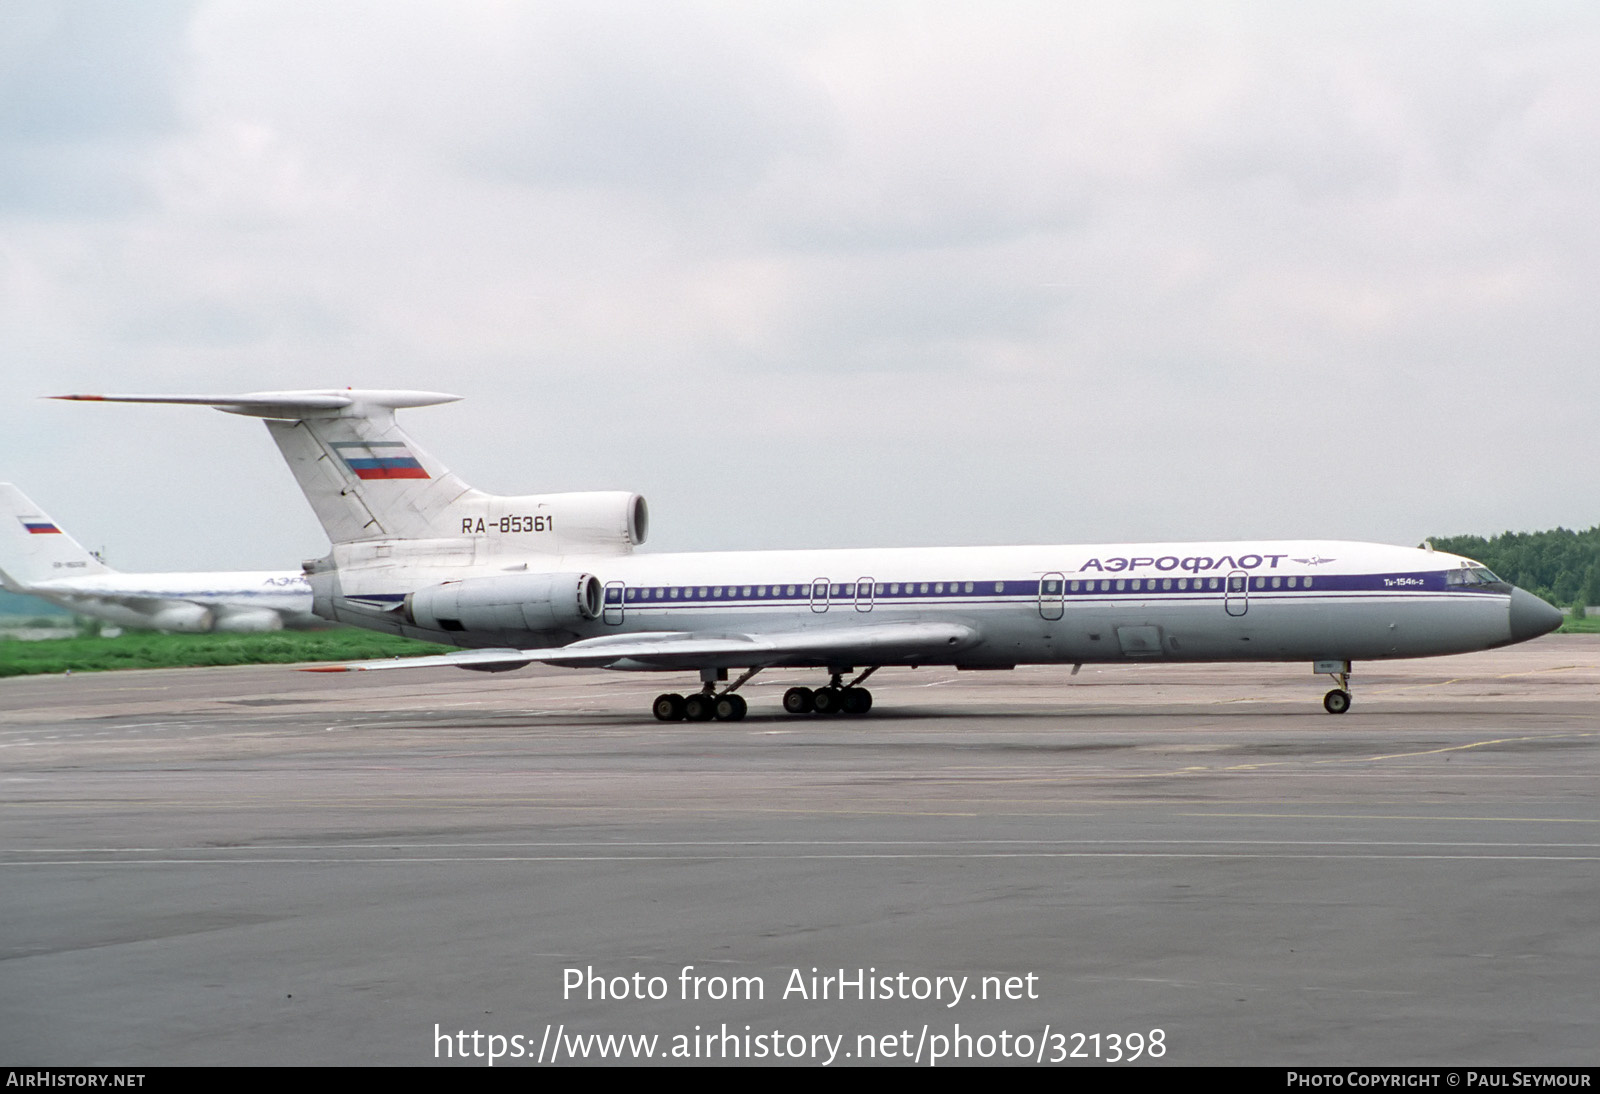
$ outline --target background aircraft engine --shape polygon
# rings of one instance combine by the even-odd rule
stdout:
[[[544,632],[567,630],[599,617],[603,609],[604,588],[598,578],[590,574],[522,574],[464,579],[417,591],[406,596],[402,610],[407,621],[419,626],[441,631]]]
[[[239,633],[252,633],[277,631],[284,629],[284,621],[279,613],[270,609],[244,609],[218,607],[213,628],[218,632]]]
[[[147,621],[140,625],[167,632],[190,633],[210,632],[214,625],[214,616],[211,610],[200,605],[189,603],[170,603],[149,614]]]

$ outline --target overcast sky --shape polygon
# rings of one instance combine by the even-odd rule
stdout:
[[[0,472],[122,569],[292,568],[327,544],[260,423],[201,409],[49,403],[37,397],[62,392],[228,392],[351,385],[452,391],[465,401],[403,415],[411,435],[478,487],[498,493],[632,488],[651,500],[655,549],[1304,537],[1415,543],[1426,535],[1595,525],[1600,381],[1600,7],[1590,3],[866,3],[158,2],[5,0],[0,13]]]

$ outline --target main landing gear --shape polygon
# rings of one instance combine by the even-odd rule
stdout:
[[[717,695],[704,693],[695,693],[686,697],[680,694],[669,693],[658,696],[653,702],[652,711],[657,719],[663,721],[708,721],[714,719],[721,721],[737,721],[743,719],[747,711],[747,704],[743,697],[736,694]]]
[[[734,692],[761,669],[750,669],[720,692],[716,691],[718,670],[702,670],[702,691],[687,696],[670,692],[657,696],[652,705],[652,712],[657,720],[668,722],[679,721],[702,722],[712,720],[734,722],[742,720],[749,710],[745,699]],[[815,690],[803,687],[790,688],[784,693],[783,706],[788,714],[863,715],[870,711],[873,701],[871,692],[860,685],[880,666],[872,666],[845,685],[840,681],[846,669],[832,672],[830,685]]]
[[[681,721],[701,722],[713,720],[734,722],[744,719],[748,709],[745,699],[734,692],[761,669],[755,668],[747,671],[720,693],[715,690],[718,674],[717,670],[702,670],[703,690],[688,696],[672,693],[662,694],[653,701],[652,712],[659,721]]]
[[[846,685],[841,683],[842,672],[834,672],[829,686],[813,690],[803,687],[788,688],[783,699],[784,710],[790,714],[817,713],[827,715],[843,714],[852,715],[864,715],[872,708],[872,696],[869,690],[858,685],[873,673],[878,665],[868,669]]]
[[[1323,701],[1324,709],[1331,714],[1342,714],[1348,711],[1351,703],[1351,694],[1349,690],[1350,662],[1318,662],[1315,666],[1316,671],[1327,674],[1335,680],[1338,686],[1326,694]]]

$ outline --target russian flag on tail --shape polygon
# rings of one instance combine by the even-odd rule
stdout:
[[[427,479],[431,477],[402,441],[352,441],[348,442],[333,442],[332,446],[351,472],[363,480],[394,479]]]
[[[47,534],[62,534],[60,529],[52,522],[46,519],[34,518],[20,518],[23,525],[27,532],[32,535]]]

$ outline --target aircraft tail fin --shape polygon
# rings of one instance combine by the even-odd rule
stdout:
[[[492,495],[473,489],[410,438],[395,422],[395,410],[456,401],[460,396],[418,391],[341,389],[336,390],[269,392],[227,396],[189,395],[72,395],[55,397],[70,400],[201,405],[236,414],[262,418],[333,544],[386,542],[375,558],[385,558],[394,541],[419,541],[419,549],[440,558],[466,553],[479,561],[567,553],[625,553],[644,540],[649,518],[643,497],[625,492],[586,492],[514,496]]]
[[[63,530],[16,486],[6,483],[0,485],[0,584],[19,593],[38,582],[68,577],[75,577],[111,572],[108,567]]]
[[[461,397],[423,391],[339,390],[266,392],[227,396],[193,395],[76,395],[55,397],[70,400],[201,405],[240,415],[262,418],[333,544],[363,540],[437,537],[440,517],[465,496],[478,494],[419,446],[395,423],[395,409],[453,402]]]

